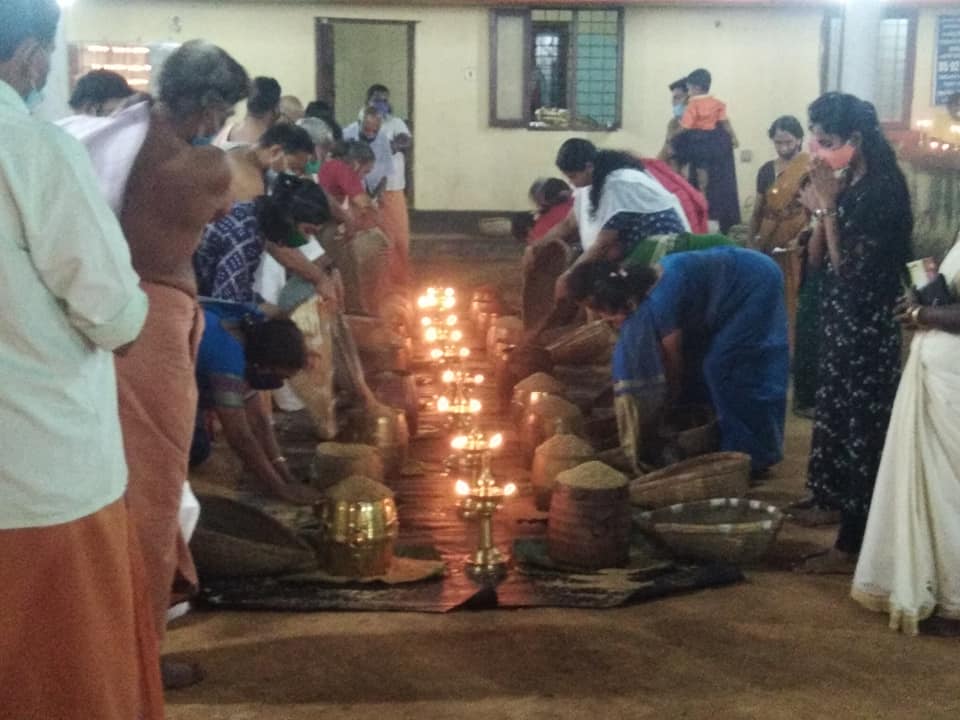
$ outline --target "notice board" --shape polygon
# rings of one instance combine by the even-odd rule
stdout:
[[[960,14],[938,16],[936,43],[936,53],[934,69],[934,96],[933,100],[935,105],[945,105],[951,95],[960,91]]]

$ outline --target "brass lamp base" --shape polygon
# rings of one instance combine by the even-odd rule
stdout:
[[[494,578],[506,575],[510,558],[495,547],[490,548],[479,548],[467,558],[465,568],[468,575],[475,578]]]

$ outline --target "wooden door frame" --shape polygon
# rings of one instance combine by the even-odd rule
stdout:
[[[338,24],[395,25],[406,27],[408,61],[407,84],[407,115],[405,119],[411,130],[411,135],[415,137],[416,104],[415,100],[416,56],[416,21],[353,18],[327,16],[315,18],[315,47],[316,69],[315,84],[316,98],[330,103],[336,116],[335,65],[335,44],[333,25]],[[416,143],[408,152],[406,165],[407,175],[407,198],[410,208],[414,206],[414,177],[413,172]]]

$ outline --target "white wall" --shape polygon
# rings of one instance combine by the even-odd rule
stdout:
[[[473,210],[524,208],[528,185],[535,176],[556,173],[551,164],[558,145],[572,133],[489,128],[488,123],[488,11],[481,8],[392,8],[356,5],[303,5],[77,0],[67,15],[67,37],[72,41],[152,42],[203,37],[229,50],[254,75],[275,75],[288,93],[312,100],[315,85],[314,18],[325,16],[417,21],[415,94],[416,142],[415,168],[416,206],[422,209]],[[743,149],[753,151],[754,161],[738,164],[742,197],[751,194],[757,169],[773,152],[765,132],[771,121],[781,114],[792,113],[803,119],[806,105],[819,93],[820,10],[635,8],[626,11],[623,130],[613,133],[588,134],[600,146],[629,148],[646,155],[659,152],[670,110],[667,84],[698,66],[707,66],[714,74],[716,95],[726,101]]]

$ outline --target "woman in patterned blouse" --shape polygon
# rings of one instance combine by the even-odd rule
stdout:
[[[900,332],[893,313],[900,290],[900,278],[911,255],[912,214],[906,181],[896,162],[895,153],[883,135],[874,106],[848,94],[828,93],[813,103],[809,110],[814,160],[811,166],[811,183],[803,189],[802,200],[818,222],[809,247],[810,263],[824,268],[821,308],[821,352],[813,436],[808,475],[812,509],[840,510],[841,526],[835,545],[826,554],[809,559],[801,568],[810,572],[852,572],[862,542],[873,489],[900,374]]]

